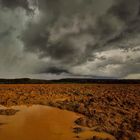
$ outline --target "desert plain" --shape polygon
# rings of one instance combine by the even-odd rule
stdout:
[[[3,140],[58,140],[140,140],[140,84],[0,84],[0,139]]]

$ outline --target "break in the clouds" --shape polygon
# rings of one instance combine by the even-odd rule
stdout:
[[[49,78],[80,77],[86,76],[91,77],[97,76],[98,77],[135,78],[140,78],[140,4],[140,0],[10,0],[0,0],[0,77],[7,78],[16,77]]]

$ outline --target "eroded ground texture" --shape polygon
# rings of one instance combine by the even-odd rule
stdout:
[[[47,105],[56,107],[76,112],[82,114],[82,117],[78,118],[75,123],[82,127],[87,127],[91,128],[95,132],[104,132],[110,134],[115,137],[116,140],[140,140],[140,84],[133,84],[135,85],[129,84],[99,84],[47,84],[37,85],[39,84],[33,85],[22,85],[0,85],[0,104],[5,106],[26,105],[38,104],[43,105]],[[98,137],[94,136],[90,140],[102,140]],[[75,129],[76,133],[80,133],[81,128]],[[1,110],[0,109],[0,114],[7,113]],[[77,139],[81,139],[77,135]],[[15,112],[12,110],[13,114]]]

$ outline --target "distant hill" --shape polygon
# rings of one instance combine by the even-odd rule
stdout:
[[[123,79],[119,80],[121,79],[87,79],[75,78],[77,79],[73,78],[64,79],[56,80],[46,80],[32,79],[26,78],[22,78],[20,79],[0,79],[0,84],[52,84],[57,83],[55,84],[60,83],[60,84],[63,83],[61,84],[66,83],[84,83],[82,84],[91,83],[107,84],[124,84],[122,83],[127,84],[140,84],[140,79],[136,80]]]

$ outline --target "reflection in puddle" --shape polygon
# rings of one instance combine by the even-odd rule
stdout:
[[[34,106],[28,107],[24,106],[18,107],[13,107],[13,109],[21,110],[15,114],[17,115],[11,116],[1,116],[0,114],[0,122],[5,123],[7,124],[0,126],[0,139],[3,140],[51,140],[75,140],[75,134],[71,131],[73,131],[74,123],[73,123],[78,117],[75,113],[67,111],[49,107],[36,105]]]

